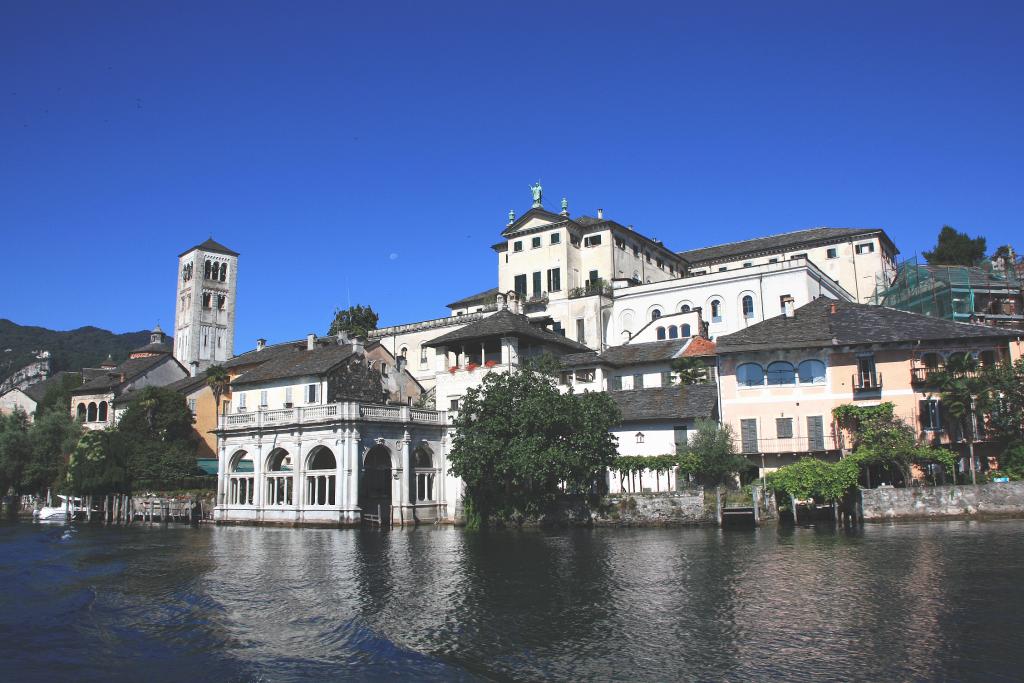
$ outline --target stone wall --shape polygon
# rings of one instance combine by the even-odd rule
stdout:
[[[596,526],[662,526],[717,523],[716,510],[706,510],[703,490],[698,488],[682,491],[659,493],[631,493],[610,495],[605,498],[605,505],[591,513],[592,523]]]
[[[953,486],[867,489],[861,492],[864,520],[904,519],[939,517],[992,516],[1024,516],[1024,481],[1018,482],[985,484],[974,486]]]

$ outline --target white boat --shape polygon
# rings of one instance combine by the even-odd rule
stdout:
[[[37,510],[33,511],[33,518],[38,521],[59,522],[63,522],[68,521],[69,515],[73,519],[78,512],[84,511],[82,504],[81,498],[71,498],[69,506],[67,498],[57,495],[58,504],[53,506],[44,506]]]

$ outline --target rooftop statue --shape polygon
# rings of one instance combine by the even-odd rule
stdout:
[[[543,190],[541,185],[539,181],[535,184],[530,186],[533,198],[533,207],[541,207],[542,203],[542,194]]]

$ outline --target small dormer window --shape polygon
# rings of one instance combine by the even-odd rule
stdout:
[[[637,432],[635,436],[636,442],[638,444],[643,444],[645,439],[645,435],[641,432]]]

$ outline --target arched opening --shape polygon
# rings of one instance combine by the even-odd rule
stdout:
[[[938,369],[941,365],[941,358],[939,354],[935,352],[927,352],[921,356],[921,361],[924,366],[929,369]]]
[[[684,313],[692,311],[691,310],[691,306],[688,304],[683,304],[680,309],[680,311]]]
[[[770,385],[790,385],[796,383],[796,374],[794,366],[790,363],[785,361],[777,361],[770,363],[767,367],[767,383]]]
[[[204,279],[211,279],[211,262],[208,260],[205,261],[204,275]]]
[[[225,262],[220,267],[220,281],[225,282],[227,278],[228,266]]]
[[[332,451],[325,446],[317,446],[309,453],[306,480],[307,505],[335,505],[337,498],[337,488],[336,473],[337,461]]]
[[[659,309],[654,309],[651,313],[651,320],[656,320],[661,317],[662,313]]]
[[[997,363],[997,356],[995,350],[987,350],[980,352],[979,357],[980,364],[984,367],[994,367]]]
[[[90,402],[88,405],[88,414],[87,421],[91,422],[95,422],[97,419],[97,404],[94,402]]]
[[[228,504],[235,505],[254,505],[255,494],[254,461],[247,451],[241,450],[232,455],[228,463]]]
[[[826,378],[826,369],[825,365],[822,361],[815,359],[809,359],[801,362],[798,367],[799,382],[802,384],[825,384]]]
[[[689,324],[683,324],[681,327],[681,333],[682,337],[687,338],[691,336],[691,328]]]
[[[710,304],[712,322],[722,322],[721,300],[713,300]]]
[[[79,403],[77,407],[76,413],[78,421],[82,422],[86,421],[86,415],[87,417],[86,409],[86,405],[83,403]]]
[[[292,474],[294,467],[294,460],[292,455],[282,448],[276,448],[268,455],[267,464],[265,506],[293,505],[293,496],[294,478]]]
[[[98,421],[102,422],[106,422],[108,418],[108,405],[106,401],[100,401],[98,408]]]
[[[415,475],[415,494],[417,503],[431,502],[435,500],[434,492],[436,471],[434,467],[432,450],[425,444],[421,444],[414,453]]]
[[[669,339],[677,339],[679,335],[679,329],[674,325],[668,327],[668,335]]]
[[[662,340],[666,339],[666,328],[659,326],[656,330],[656,335],[658,340]]]
[[[362,510],[369,514],[380,514],[385,518],[390,518],[391,494],[392,489],[391,476],[391,453],[384,445],[376,445],[364,457],[363,470],[359,498],[359,504]]]
[[[765,377],[763,368],[758,363],[743,363],[737,367],[736,373],[738,384],[743,387],[763,386]]]
[[[744,318],[749,319],[754,317],[754,303],[752,295],[745,295],[742,299],[742,310]]]

